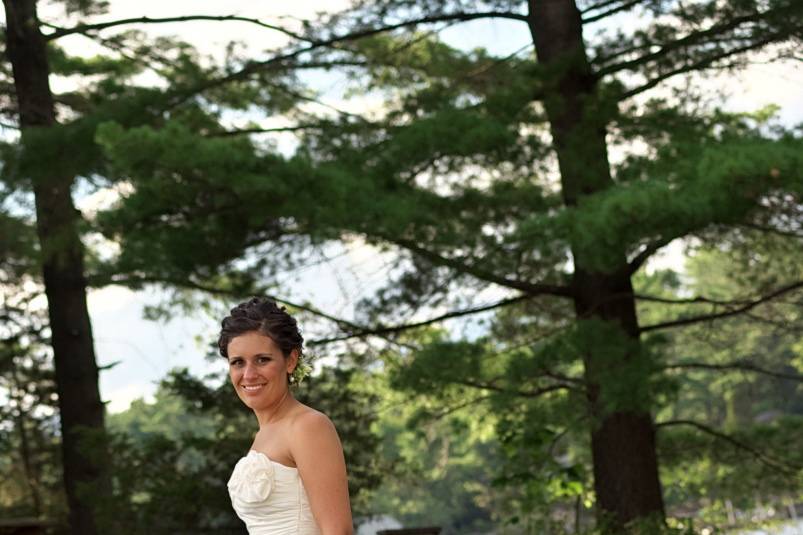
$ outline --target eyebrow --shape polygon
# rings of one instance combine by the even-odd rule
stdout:
[[[272,357],[275,356],[271,353],[260,353],[253,355],[253,357],[257,357],[266,356]],[[240,358],[244,359],[245,357],[238,355],[233,355],[228,358],[229,362],[230,361],[234,359]]]

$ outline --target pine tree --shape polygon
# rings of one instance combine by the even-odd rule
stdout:
[[[6,19],[5,36],[6,51],[14,88],[15,118],[21,133],[20,145],[24,180],[28,180],[35,199],[36,225],[41,278],[48,301],[49,326],[55,364],[56,388],[58,393],[64,482],[70,511],[70,524],[75,533],[97,534],[97,511],[92,509],[93,496],[107,495],[112,490],[108,456],[103,445],[104,409],[98,386],[98,374],[86,297],[83,248],[71,190],[75,179],[69,165],[61,165],[69,160],[58,141],[52,139],[46,150],[41,140],[57,129],[55,102],[50,88],[47,44],[41,32],[36,0],[10,1],[4,2]],[[91,432],[98,447],[89,448],[86,441]]]
[[[582,365],[582,375],[549,382],[554,370],[531,370],[520,382],[545,395],[557,388],[578,387],[586,398],[596,498],[601,517],[618,527],[636,519],[663,518],[664,510],[655,445],[653,355],[643,343],[645,333],[711,319],[709,314],[652,325],[640,325],[632,277],[650,257],[673,240],[692,235],[719,242],[733,225],[762,221],[772,226],[779,216],[768,199],[801,195],[801,142],[797,132],[769,131],[760,117],[730,115],[701,107],[693,92],[645,101],[640,97],[683,74],[743,66],[750,51],[767,50],[782,57],[801,30],[801,5],[787,0],[764,2],[601,2],[578,5],[568,0],[484,3],[391,1],[363,3],[301,36],[295,46],[274,59],[348,69],[365,93],[382,94],[386,108],[379,118],[340,116],[299,122],[302,146],[289,161],[267,153],[246,160],[247,143],[203,138],[178,125],[160,131],[105,129],[102,138],[121,168],[136,177],[136,192],[125,201],[127,210],[107,221],[129,231],[121,266],[143,271],[147,262],[176,259],[175,243],[201,240],[224,258],[234,258],[259,241],[303,232],[318,240],[357,234],[375,244],[397,250],[408,269],[378,299],[376,308],[392,318],[426,304],[449,302],[449,290],[494,286],[511,292],[501,303],[560,298],[574,311],[575,323],[566,342]],[[534,56],[495,58],[482,51],[460,52],[417,28],[496,17],[526,24],[533,38]],[[626,14],[647,22],[634,29],[621,27],[593,39],[583,33],[585,26]],[[180,212],[153,191],[169,176],[180,177]],[[620,165],[610,163],[610,144],[646,143],[647,155],[632,150]],[[800,289],[800,280],[787,280],[772,288],[754,288],[759,301]],[[174,153],[193,150],[215,156],[208,161],[174,165]],[[277,65],[271,60],[249,64],[230,78],[245,79]],[[166,237],[161,225],[158,252],[152,222],[157,217],[172,222]]]
[[[100,170],[110,182],[127,181],[132,190],[113,211],[98,218],[99,227],[123,246],[114,264],[94,265],[93,282],[154,283],[237,294],[275,288],[273,274],[302,260],[315,245],[356,236],[399,254],[398,275],[365,311],[366,322],[339,321],[345,336],[394,335],[413,326],[394,322],[430,305],[450,305],[452,311],[423,324],[495,308],[525,306],[528,315],[500,330],[507,335],[491,348],[432,341],[415,354],[414,365],[438,365],[432,378],[503,394],[509,399],[583,400],[600,519],[616,527],[650,518],[661,522],[665,512],[656,452],[654,410],[661,393],[660,356],[650,337],[664,330],[734,315],[801,288],[799,277],[752,285],[750,299],[734,295],[721,309],[644,325],[637,305],[656,298],[635,293],[632,280],[645,262],[674,239],[694,237],[712,245],[739,241],[738,229],[789,234],[803,188],[800,132],[772,125],[767,113],[733,115],[707,107],[694,91],[664,91],[679,77],[743,67],[754,51],[781,58],[790,54],[803,26],[800,2],[785,0],[723,2],[573,1],[487,2],[387,0],[357,4],[350,11],[293,29],[251,20],[290,39],[265,60],[231,53],[225,66],[205,67],[187,47],[142,47],[171,86],[164,92],[109,84],[100,89],[125,98],[96,105],[83,139],[99,141],[108,160],[95,151],[85,169]],[[534,48],[506,57],[451,48],[426,29],[482,19],[503,19],[527,26]],[[317,99],[299,74],[309,71],[343,71],[354,79],[353,93],[383,98],[383,111],[377,114],[314,114],[304,105]],[[281,113],[296,123],[285,128],[225,128],[221,110],[261,109],[266,117]],[[300,146],[290,158],[246,136],[274,130],[297,132]],[[506,351],[529,339],[534,351],[485,376],[481,365],[502,348]],[[543,306],[557,314],[564,328],[544,343],[538,321]],[[119,22],[54,29],[52,38],[124,25]],[[506,295],[495,304],[480,306],[465,297],[491,288]],[[538,440],[537,422],[522,419],[524,439]],[[611,21],[607,33],[591,36],[589,28]],[[124,51],[127,35],[106,41]],[[612,163],[612,146],[626,155]]]

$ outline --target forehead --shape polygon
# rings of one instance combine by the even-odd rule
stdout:
[[[229,343],[227,348],[229,359],[236,356],[245,357],[257,354],[281,354],[281,350],[271,338],[257,331],[251,331],[235,337]]]

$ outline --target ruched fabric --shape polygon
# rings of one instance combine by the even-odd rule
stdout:
[[[237,462],[228,484],[228,489],[233,508],[238,516],[245,522],[249,535],[320,535],[309,505],[307,496],[297,469],[283,465],[271,460],[263,453],[252,450]]]

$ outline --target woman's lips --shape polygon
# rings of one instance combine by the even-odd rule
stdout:
[[[263,384],[247,385],[241,385],[242,390],[246,393],[251,394],[259,392],[265,385],[266,387],[266,383],[261,383]]]

